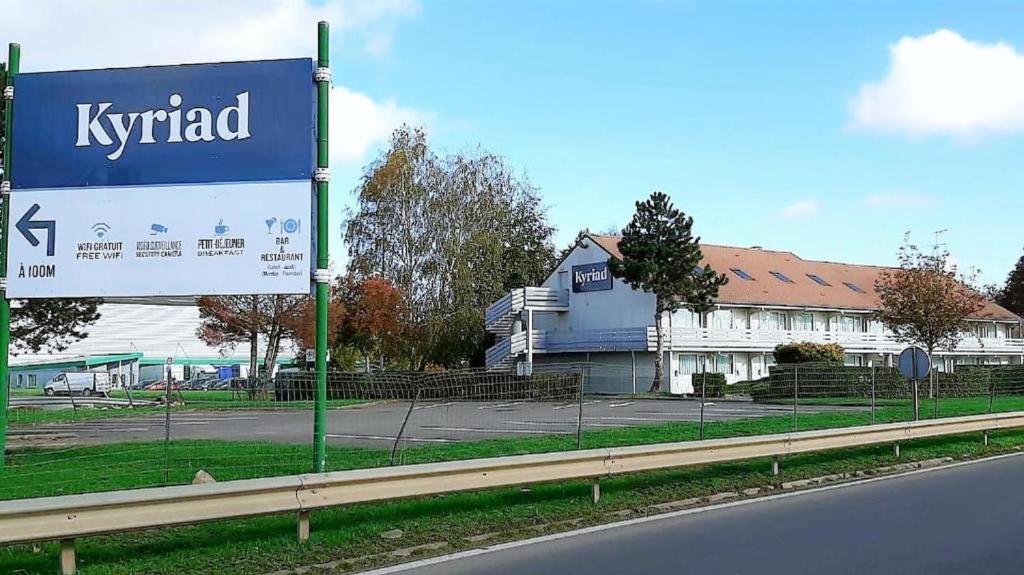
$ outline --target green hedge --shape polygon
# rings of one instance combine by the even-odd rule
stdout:
[[[722,398],[725,396],[726,384],[726,378],[724,374],[715,372],[700,374],[693,374],[691,379],[694,390],[693,397],[701,397],[702,387],[707,398]],[[702,378],[706,378],[703,382],[702,386]]]
[[[755,402],[775,401],[794,397],[794,386],[800,398],[870,398],[873,386],[875,399],[910,399],[913,393],[911,385],[896,368],[844,366],[818,363],[771,366],[767,381],[751,385],[751,396]],[[997,394],[1024,393],[1024,366],[958,366],[953,373],[936,372],[935,383],[938,396],[952,398],[983,396],[993,392]],[[919,391],[928,397],[928,381],[920,383]]]
[[[780,344],[774,348],[773,356],[777,364],[799,364],[811,362],[821,362],[842,365],[845,357],[845,350],[841,345],[833,343],[829,344],[822,344],[810,342],[794,342],[796,343]]]

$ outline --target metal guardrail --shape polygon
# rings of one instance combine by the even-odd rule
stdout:
[[[282,513],[297,513],[299,540],[309,538],[309,511],[326,507],[509,486],[576,479],[592,479],[652,470],[845,448],[950,435],[1024,427],[1024,411],[1017,412],[759,436],[504,457],[260,479],[19,500],[0,502],[0,544],[61,540],[62,573],[74,573],[74,538],[194,523]]]

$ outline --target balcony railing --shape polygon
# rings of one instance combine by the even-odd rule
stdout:
[[[512,358],[527,351],[527,341],[526,332],[518,332],[504,338],[500,338],[497,343],[489,348],[486,353],[486,365],[490,367]],[[544,344],[545,332],[541,330],[533,330],[532,335],[532,343],[535,350],[542,348]]]
[[[487,330],[493,333],[509,333],[515,314],[523,310],[528,309],[543,312],[559,312],[568,311],[568,290],[562,290],[540,287],[525,287],[511,290],[509,294],[503,297],[487,308],[485,312],[485,323]]]
[[[581,352],[646,351],[648,347],[646,329],[641,327],[600,330],[590,330],[571,332],[547,332],[543,344],[543,350],[537,350],[548,353]]]
[[[804,341],[823,344],[836,343],[853,353],[898,353],[908,345],[889,333],[877,333],[820,331],[693,328],[664,329],[665,349],[673,351],[770,351],[777,345]],[[964,335],[954,353],[961,354],[1024,354],[1024,339],[1014,338],[981,338],[971,335]],[[649,350],[656,350],[655,328],[651,326],[647,328]]]

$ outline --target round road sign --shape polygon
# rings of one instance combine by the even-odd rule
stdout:
[[[903,350],[899,356],[898,365],[900,371],[908,380],[921,380],[927,378],[930,370],[929,360],[927,352],[919,347],[913,346]]]

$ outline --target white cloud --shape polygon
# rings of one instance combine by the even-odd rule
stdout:
[[[336,86],[331,92],[331,129],[332,139],[330,143],[332,156],[343,162],[357,162],[363,159],[374,144],[387,140],[393,130],[404,123],[412,125],[428,125],[433,122],[434,116],[398,106],[394,99],[377,102],[364,94],[352,91],[342,86]]]
[[[936,199],[930,195],[911,192],[886,192],[870,194],[866,197],[865,202],[869,207],[880,208],[902,208],[929,207],[935,205]]]
[[[984,134],[1024,131],[1024,56],[1007,43],[989,44],[969,41],[954,31],[942,29],[931,34],[919,37],[904,37],[890,47],[891,62],[887,76],[876,83],[863,85],[850,105],[853,128],[869,131],[922,135],[943,134],[974,138]]]
[[[811,215],[820,211],[821,206],[819,202],[814,200],[799,200],[783,208],[780,213],[784,219],[797,219]]]
[[[117,0],[86,2],[79,0],[4,0],[3,16],[0,20],[0,37],[22,44],[22,72],[297,57],[316,57],[317,21],[326,19],[331,25],[331,42],[334,53],[351,48],[375,57],[387,54],[397,21],[418,14],[418,0],[329,0],[315,5],[303,0],[182,0],[172,3]],[[346,86],[334,85],[331,101],[332,133],[330,142],[333,160],[344,162],[360,162],[371,147],[384,140],[393,128],[404,122],[424,123],[430,116],[399,105],[392,99],[379,102]]]

